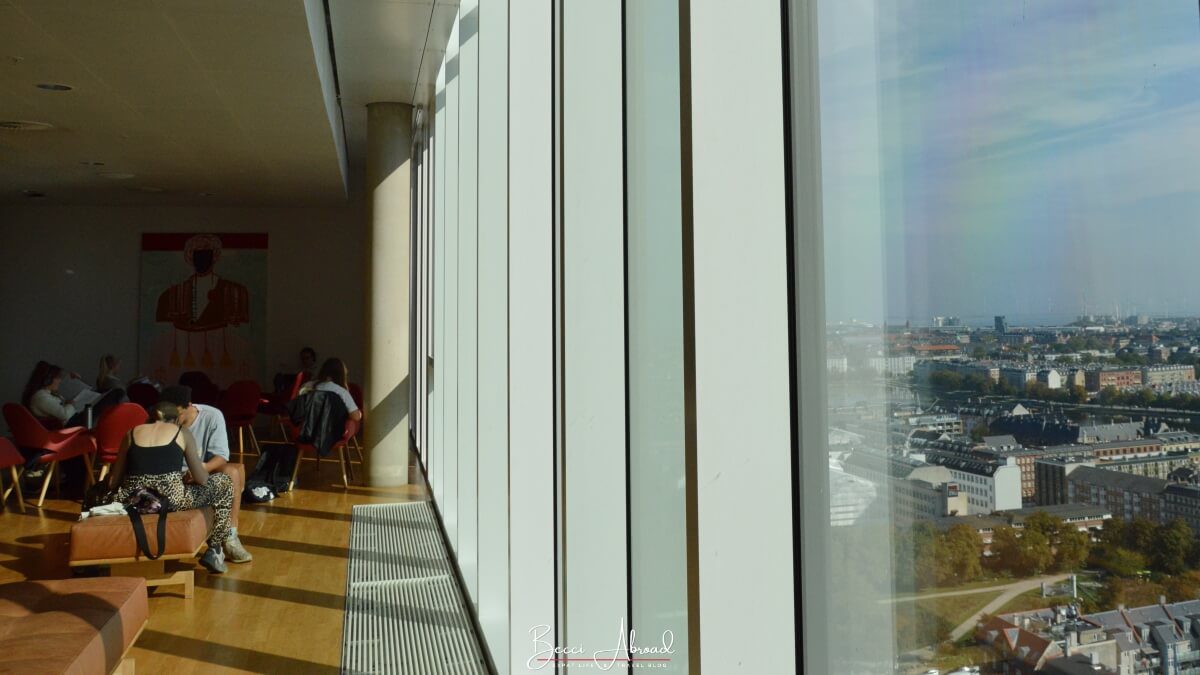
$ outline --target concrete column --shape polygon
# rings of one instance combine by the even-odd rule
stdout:
[[[366,176],[367,226],[366,279],[366,338],[365,417],[367,473],[372,486],[402,485],[408,483],[409,443],[410,261],[412,145],[412,105],[382,102],[368,105]]]

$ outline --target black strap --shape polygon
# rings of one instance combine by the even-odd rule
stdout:
[[[158,515],[157,533],[158,554],[151,554],[149,545],[141,516],[133,506],[125,506],[131,522],[139,551],[150,560],[155,560],[162,556],[165,550],[166,524],[167,512],[164,508]]]

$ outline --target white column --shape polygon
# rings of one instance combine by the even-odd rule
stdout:
[[[410,266],[412,106],[400,103],[372,103],[367,106],[368,128],[366,177],[367,203],[367,299],[365,407],[368,474],[371,485],[388,486],[408,483],[409,419],[409,278]]]

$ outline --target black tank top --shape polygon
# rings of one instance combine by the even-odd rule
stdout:
[[[167,444],[152,446],[141,446],[131,439],[131,443],[127,452],[126,463],[126,475],[154,475],[172,473],[180,474],[182,461],[181,452],[172,452],[171,447],[179,449],[175,442],[181,430],[180,428]]]

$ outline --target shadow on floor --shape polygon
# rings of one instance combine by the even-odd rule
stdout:
[[[175,635],[148,629],[143,632],[134,647],[226,667],[264,673],[290,673],[335,674],[339,672],[339,667],[282,656]]]
[[[223,576],[205,574],[196,576],[195,585],[209,589],[308,605],[328,609],[343,610],[345,599],[343,595],[280,586]]]
[[[310,518],[348,522],[352,522],[352,516],[348,513],[340,513],[274,505],[270,502],[264,503],[242,503],[242,511],[259,512]]]

